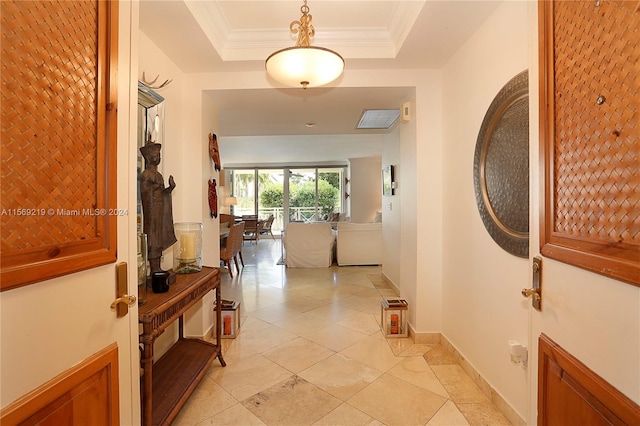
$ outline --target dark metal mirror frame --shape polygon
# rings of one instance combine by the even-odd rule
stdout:
[[[518,257],[529,257],[529,197],[528,80],[528,71],[523,71],[510,80],[500,91],[492,102],[484,118],[476,143],[474,162],[474,186],[477,207],[485,227],[492,238],[501,248]]]

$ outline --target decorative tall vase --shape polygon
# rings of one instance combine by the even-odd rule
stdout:
[[[200,272],[202,269],[202,244],[203,224],[192,222],[182,222],[173,224],[177,241],[173,248],[174,258],[173,268],[176,273],[183,274]]]
[[[146,234],[138,233],[137,238],[137,261],[138,295],[138,304],[141,305],[145,303],[147,298],[147,238]]]

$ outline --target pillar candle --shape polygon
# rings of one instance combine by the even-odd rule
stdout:
[[[223,334],[226,335],[230,335],[232,334],[231,329],[231,316],[229,315],[225,315],[223,318]]]
[[[195,233],[185,233],[180,235],[180,245],[181,259],[188,260],[195,260]]]
[[[390,334],[399,334],[398,315],[399,314],[391,314],[390,330]]]

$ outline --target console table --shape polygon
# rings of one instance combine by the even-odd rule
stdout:
[[[139,321],[144,327],[139,339],[144,348],[141,361],[143,376],[141,387],[142,414],[143,426],[170,424],[206,373],[213,360],[217,357],[222,366],[226,365],[221,353],[220,327],[216,327],[216,339],[214,344],[199,339],[185,338],[183,328],[183,314],[211,290],[215,290],[216,316],[216,324],[221,324],[220,268],[203,267],[201,272],[190,274],[177,274],[177,280],[166,293],[150,293],[145,304],[139,307]],[[179,335],[177,341],[157,362],[153,363],[153,346],[155,339],[178,318]]]

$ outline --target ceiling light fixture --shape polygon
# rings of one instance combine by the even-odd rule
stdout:
[[[299,21],[291,21],[290,30],[293,35],[297,34],[297,41],[295,46],[276,51],[267,58],[265,65],[267,73],[274,79],[283,84],[296,87],[300,85],[305,89],[309,86],[313,87],[325,85],[333,81],[342,74],[344,67],[344,59],[337,53],[329,49],[311,46],[310,43],[315,34],[315,29],[311,23],[312,17],[309,13],[309,8],[306,0],[301,8],[302,15]]]

